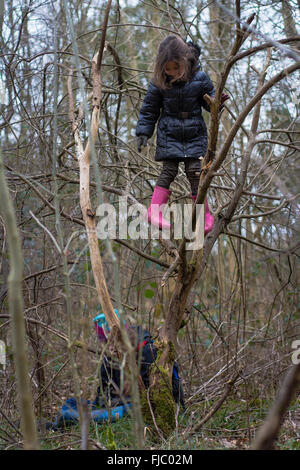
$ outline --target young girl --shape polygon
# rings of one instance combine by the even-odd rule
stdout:
[[[154,71],[154,75],[142,105],[136,131],[138,151],[140,152],[142,147],[147,145],[147,141],[152,135],[158,118],[157,141],[155,160],[163,162],[163,167],[155,187],[148,213],[148,221],[161,228],[170,228],[169,224],[163,219],[161,211],[152,211],[154,203],[159,206],[166,204],[171,193],[169,189],[170,185],[177,175],[179,162],[183,160],[185,167],[185,172],[191,186],[193,200],[196,199],[201,169],[201,158],[205,155],[207,147],[207,132],[205,123],[202,116],[202,107],[209,111],[209,107],[202,97],[206,94],[213,97],[215,93],[214,87],[208,75],[200,70],[199,60],[200,48],[192,43],[186,43],[179,37],[172,35],[162,41],[158,49]],[[214,223],[214,219],[210,212],[207,200],[205,206],[205,234],[212,230]]]

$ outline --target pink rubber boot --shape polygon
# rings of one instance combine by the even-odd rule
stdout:
[[[205,204],[205,227],[204,234],[206,235],[213,229],[214,223],[214,218],[210,211],[207,198],[206,197]],[[194,197],[192,194],[192,198],[194,202],[195,201],[197,196],[195,195]]]
[[[151,224],[156,226],[161,229],[165,228],[170,229],[170,224],[166,222],[163,218],[162,214],[163,208],[160,207],[165,204],[166,204],[172,191],[166,189],[159,186],[155,186],[154,191],[152,197],[150,206],[148,210],[148,220]]]

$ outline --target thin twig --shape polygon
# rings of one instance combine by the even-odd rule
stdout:
[[[156,422],[152,407],[150,397],[150,389],[151,385],[150,384],[147,390],[147,399],[149,408],[152,418],[154,424],[157,432],[160,437],[164,443],[165,441],[165,440]]]
[[[37,223],[40,227],[42,227],[45,232],[49,235],[54,244],[56,248],[59,253],[60,254],[61,254],[61,250],[58,244],[58,243],[51,232],[43,225],[33,213],[30,209],[29,213],[32,217]]]
[[[240,374],[239,370],[226,384],[225,390],[223,394],[218,401],[213,407],[197,425],[193,427],[189,434],[192,434],[199,431],[204,424],[217,412],[224,402],[230,393],[233,387],[233,386]]]
[[[15,425],[14,425],[6,415],[0,407],[0,412],[1,414],[4,418],[9,424],[16,432],[18,435],[22,437],[22,435]]]

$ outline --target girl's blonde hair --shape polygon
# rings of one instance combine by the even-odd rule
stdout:
[[[162,89],[170,88],[172,81],[169,82],[165,70],[166,64],[171,61],[178,63],[180,67],[180,74],[175,80],[187,81],[190,79],[194,71],[195,65],[195,57],[190,48],[181,38],[174,35],[170,35],[161,42],[159,46],[155,62],[153,79],[153,83],[158,87]]]

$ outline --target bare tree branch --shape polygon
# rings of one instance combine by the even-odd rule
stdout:
[[[300,363],[292,367],[290,369],[286,375],[276,400],[265,422],[258,432],[256,437],[252,445],[252,449],[257,450],[271,450],[277,437],[284,418],[284,416],[293,397],[297,389],[300,385]]]

